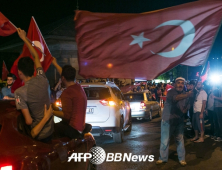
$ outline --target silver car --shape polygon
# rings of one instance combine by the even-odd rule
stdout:
[[[143,118],[153,120],[151,119],[155,116],[161,116],[161,108],[158,102],[152,100],[152,96],[150,92],[139,92],[135,93],[125,93],[124,96],[125,100],[128,100],[130,104],[131,110],[131,116],[138,119],[142,119]]]

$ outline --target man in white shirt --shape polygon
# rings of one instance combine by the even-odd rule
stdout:
[[[207,93],[203,90],[203,86],[201,81],[200,80],[197,84],[196,88],[198,92],[197,91],[196,97],[194,103],[194,111],[192,123],[195,133],[195,137],[192,139],[190,140],[198,143],[200,142],[204,142],[204,128],[205,130],[204,123],[204,112],[206,107],[207,97]],[[198,131],[199,131],[201,135],[199,139],[198,135]]]

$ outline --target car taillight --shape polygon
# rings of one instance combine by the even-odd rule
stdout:
[[[0,167],[0,170],[13,170],[13,169],[12,165],[10,165],[6,166]]]
[[[57,101],[55,103],[57,107],[62,107],[61,99],[57,99],[59,100],[55,100]]]
[[[140,109],[145,109],[146,108],[146,104],[143,102],[141,102],[140,105]]]
[[[102,99],[104,100],[100,100],[100,103],[104,106],[114,106],[115,104],[115,102],[107,99]]]

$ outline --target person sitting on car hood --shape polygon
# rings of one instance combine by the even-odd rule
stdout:
[[[54,122],[52,114],[52,109],[46,110],[45,103],[47,106],[47,108],[51,108],[50,105],[49,90],[48,92],[49,86],[48,81],[41,65],[38,53],[36,51],[32,45],[29,41],[26,36],[26,32],[18,28],[17,32],[19,36],[24,42],[27,46],[30,52],[34,59],[34,61],[29,57],[23,57],[19,59],[18,64],[18,75],[25,85],[19,88],[15,91],[15,95],[16,105],[17,109],[22,111],[22,115],[18,118],[18,122],[19,126],[18,130],[25,134],[32,136],[35,139],[43,142],[47,142],[51,140],[51,136],[54,130]],[[38,76],[34,77],[34,63],[36,67],[37,75]],[[24,118],[21,117],[23,114]]]
[[[68,137],[72,139],[76,138],[81,137],[84,132],[85,126],[85,122],[87,103],[87,98],[85,93],[81,85],[75,82],[76,70],[72,66],[68,65],[67,65],[62,68],[58,65],[56,59],[54,58],[52,62],[57,69],[61,76],[61,79],[64,84],[66,88],[63,92],[61,96],[62,111],[53,111],[53,114],[58,117],[62,118],[61,122],[55,124],[55,138],[62,137]]]

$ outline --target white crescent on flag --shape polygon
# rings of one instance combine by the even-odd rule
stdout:
[[[40,62],[43,62],[44,60],[44,46],[38,41],[32,41],[32,45],[34,46],[34,45],[40,49],[42,53],[42,58],[41,56]]]
[[[176,48],[172,51],[165,52],[161,52],[157,53],[159,55],[163,57],[169,57],[167,58],[177,57],[185,53],[187,50],[192,44],[195,37],[195,28],[193,24],[188,20],[172,20],[165,22],[161,24],[154,29],[156,29],[163,26],[171,25],[176,26],[180,26],[182,28],[184,35],[184,36],[177,48]],[[151,52],[154,54],[155,54],[152,50]]]

